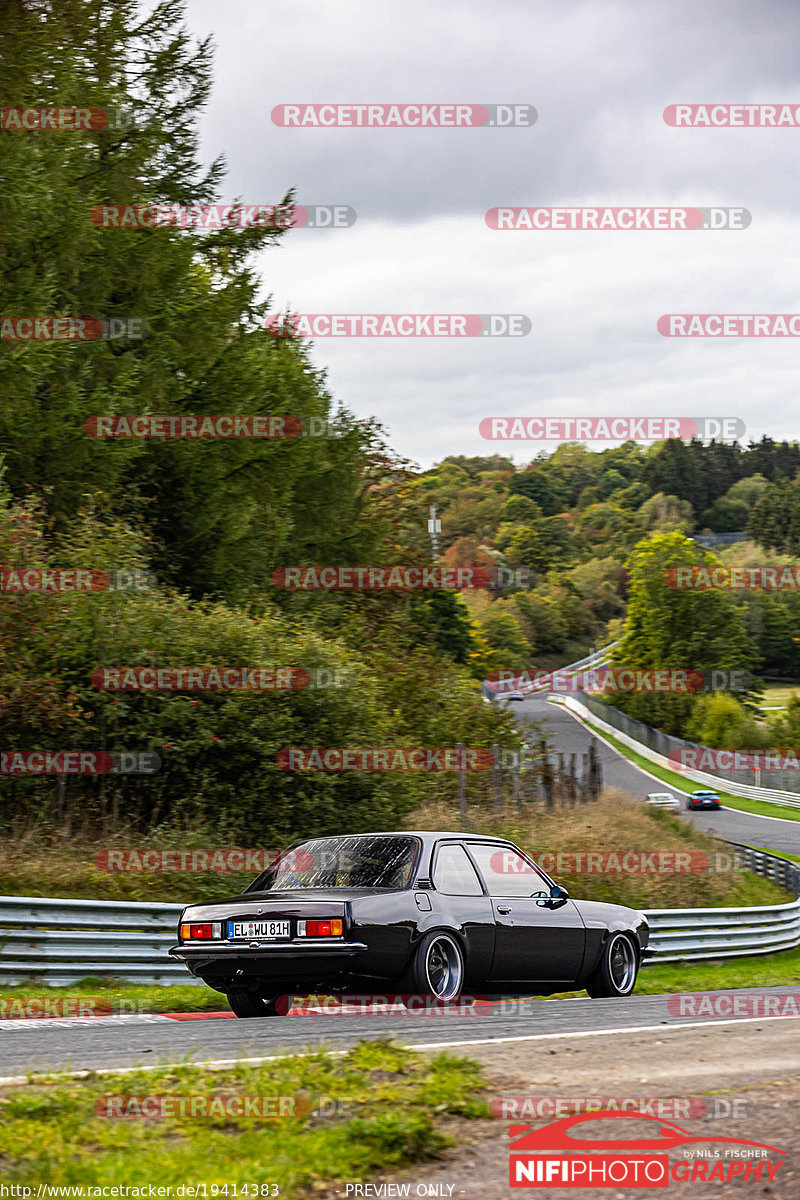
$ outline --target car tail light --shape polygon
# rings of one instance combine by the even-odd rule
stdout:
[[[180,924],[180,938],[184,940],[220,938],[221,934],[221,923]]]
[[[320,937],[335,936],[341,936],[343,931],[343,923],[341,919],[332,919],[328,920],[310,920],[298,922],[298,936]]]

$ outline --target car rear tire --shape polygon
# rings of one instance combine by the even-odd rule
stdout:
[[[244,989],[235,989],[226,993],[229,1004],[235,1015],[239,1018],[254,1018],[280,1015],[276,1005],[276,994]]]
[[[454,935],[441,931],[434,931],[425,935],[418,946],[413,959],[411,977],[416,993],[426,996],[431,996],[444,1003],[457,1000],[463,987],[464,979],[464,957],[460,944]]]
[[[635,985],[639,967],[639,955],[630,937],[623,933],[614,933],[607,941],[597,968],[586,984],[586,990],[592,998],[621,997],[632,994]]]

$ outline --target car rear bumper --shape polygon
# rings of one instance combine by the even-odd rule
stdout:
[[[193,974],[208,980],[231,980],[236,976],[280,980],[287,982],[339,977],[353,972],[355,961],[368,948],[363,942],[347,942],[332,944],[326,941],[301,943],[293,941],[279,944],[245,945],[223,943],[196,945],[179,944],[170,948],[169,955],[184,963]]]
[[[237,946],[228,942],[206,943],[202,946],[188,946],[183,942],[169,948],[170,955],[185,962],[197,961],[201,959],[236,958],[246,959],[253,958],[271,958],[282,959],[291,954],[297,959],[318,959],[320,954],[334,958],[348,958],[367,949],[366,942],[312,942],[306,940],[302,942],[280,942],[276,944],[264,942],[257,946]]]

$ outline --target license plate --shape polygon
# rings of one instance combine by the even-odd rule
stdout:
[[[291,934],[291,925],[289,920],[273,920],[269,921],[229,921],[227,925],[227,935],[229,939],[257,939],[261,938],[270,939],[289,938]]]

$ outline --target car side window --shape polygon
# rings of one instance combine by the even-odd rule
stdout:
[[[550,885],[539,872],[516,851],[511,848],[486,844],[469,843],[469,848],[478,865],[490,896],[500,898],[518,898],[529,897],[535,892],[545,891],[549,893]]]
[[[478,876],[463,847],[457,844],[446,845],[440,847],[437,854],[433,877],[434,886],[441,894],[461,896],[484,895]]]

